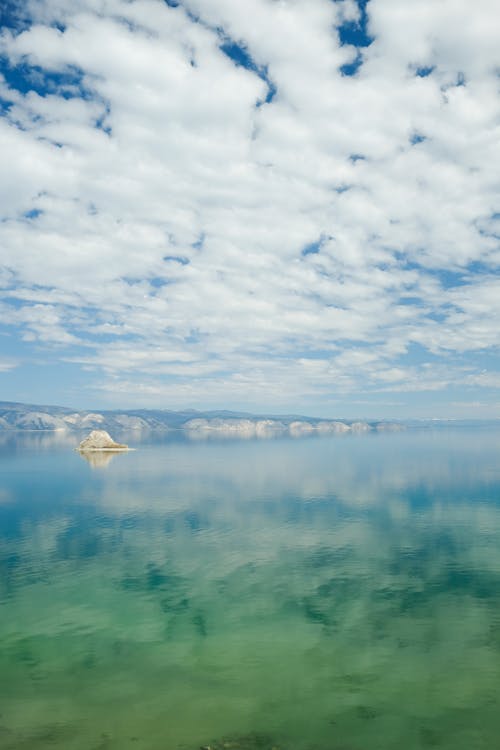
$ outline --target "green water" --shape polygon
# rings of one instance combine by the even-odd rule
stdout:
[[[0,444],[0,747],[4,750],[59,748],[67,750],[198,750],[202,745],[218,750],[391,750],[429,748],[476,750],[498,747],[500,722],[500,429],[462,429],[354,436],[274,440],[185,442],[178,439],[126,436],[138,450],[110,458],[108,465],[92,466],[72,450],[72,440],[59,434],[4,435]]]

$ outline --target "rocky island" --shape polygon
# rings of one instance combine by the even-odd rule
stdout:
[[[103,430],[93,430],[85,439],[80,442],[78,449],[80,453],[99,451],[114,452],[128,451],[130,450],[128,446],[124,444],[116,443],[111,437],[107,431]]]

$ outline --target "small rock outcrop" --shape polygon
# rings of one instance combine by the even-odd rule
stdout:
[[[128,445],[116,443],[105,430],[93,430],[80,444],[78,448],[79,452],[100,451],[129,451]]]

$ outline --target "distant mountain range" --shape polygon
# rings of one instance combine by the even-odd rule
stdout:
[[[210,434],[251,436],[262,437],[275,434],[286,433],[292,435],[361,432],[390,430],[394,431],[404,429],[403,424],[380,421],[373,422],[329,420],[292,415],[280,416],[254,415],[240,412],[222,411],[201,412],[193,410],[178,411],[137,409],[133,410],[78,411],[65,407],[36,405],[19,403],[0,402],[0,431],[11,430],[83,432],[101,428],[110,432],[186,430],[192,435],[206,435]]]

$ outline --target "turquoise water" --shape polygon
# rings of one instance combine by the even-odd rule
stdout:
[[[75,441],[60,434],[3,434],[0,444],[0,747],[4,750],[128,750],[197,750],[201,747],[253,750],[391,750],[429,748],[464,750],[498,747],[500,722],[500,429],[445,429],[388,434],[264,440],[186,441],[125,436],[138,450],[91,465],[72,449]]]

